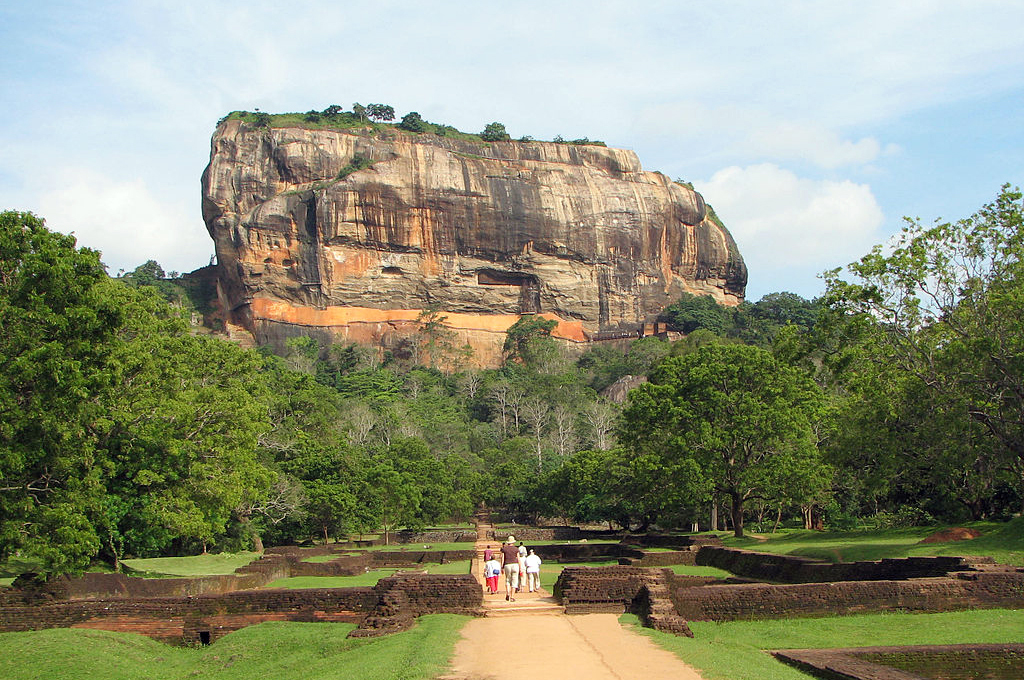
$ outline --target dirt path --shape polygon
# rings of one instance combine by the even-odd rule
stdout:
[[[457,642],[451,672],[443,677],[450,680],[576,680],[700,680],[698,673],[669,652],[658,647],[648,638],[621,627],[616,614],[591,614],[587,615],[525,615],[496,618],[487,617],[470,621],[462,630],[463,639]]]
[[[623,628],[615,614],[561,615],[562,608],[546,589],[536,593],[520,592],[514,603],[504,601],[502,583],[499,596],[485,594],[484,604],[488,616],[470,621],[462,630],[462,639],[457,643],[450,673],[442,677],[448,680],[614,680],[700,680],[699,674],[671,653],[658,647],[649,638]],[[478,523],[477,558],[472,561],[472,571],[483,589],[482,554],[488,544],[496,549],[501,543],[488,536],[493,528],[487,520]]]

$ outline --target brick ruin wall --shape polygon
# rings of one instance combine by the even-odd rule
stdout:
[[[398,544],[420,544],[466,542],[475,542],[477,537],[476,529],[463,529],[461,530],[434,530],[422,532],[401,531],[396,534]]]
[[[436,551],[376,552],[341,556],[329,562],[303,562],[307,557],[332,551],[285,548],[275,551],[229,575],[195,578],[146,579],[116,574],[87,574],[77,579],[62,579],[33,590],[3,589],[0,593],[0,633],[58,627],[83,627],[139,633],[170,642],[211,641],[231,631],[263,621],[341,621],[361,624],[357,634],[374,635],[407,628],[416,616],[428,613],[477,614],[482,604],[482,591],[472,575],[407,574],[381,579],[374,588],[278,589],[255,590],[278,578],[301,575],[346,575],[360,573],[375,566],[420,564],[471,558],[473,551]]]
[[[1024,644],[963,644],[955,645],[779,650],[771,652],[778,659],[816,677],[841,678],[848,680],[918,680],[923,677],[938,680],[1019,680],[1024,663]]]
[[[672,612],[682,620],[707,620],[720,621],[830,616],[889,611],[941,612],[977,608],[1024,608],[1024,569],[991,564],[991,560],[952,558],[915,558],[835,565],[831,572],[819,569],[834,565],[771,555],[759,572],[756,567],[764,554],[744,551],[701,548],[696,554],[696,563],[741,571],[790,578],[820,578],[823,573],[856,580],[786,584],[753,583],[734,584],[710,577],[676,575],[669,570],[635,566],[565,568],[554,589],[569,613],[634,611],[642,616],[645,608],[650,611],[653,586],[666,589],[657,597],[670,599]],[[646,553],[643,559],[680,561],[674,553]]]
[[[952,576],[888,581],[843,581],[837,582],[775,585],[771,584],[711,585],[700,587],[674,586],[671,590],[671,598],[679,615],[690,621],[722,621],[772,619],[795,617],[820,617],[889,611],[938,612],[988,608],[1024,608],[1024,572],[1009,571],[1005,572],[962,572]]]
[[[539,527],[513,526],[515,527],[497,528],[489,532],[489,538],[497,542],[503,542],[511,535],[518,541],[530,542],[541,541],[577,541],[586,537],[583,531],[576,527]]]
[[[0,606],[0,631],[11,632],[60,627],[90,628],[139,633],[167,642],[200,642],[199,631],[206,632],[208,642],[239,628],[269,620],[298,621],[339,621],[359,623],[373,608],[379,598],[372,587],[358,588],[286,590],[254,590],[223,594],[182,597],[126,598],[65,601],[27,606]]]
[[[705,546],[698,551],[695,564],[720,568],[739,576],[764,581],[783,583],[819,583],[841,581],[867,581],[938,577],[993,562],[991,558],[977,557],[927,556],[844,563],[832,563],[801,557],[757,552],[732,548]]]
[[[232,592],[260,588],[278,579],[296,576],[349,576],[361,574],[370,569],[386,566],[409,566],[419,564],[439,564],[471,559],[476,555],[474,550],[448,551],[374,551],[345,555],[343,550],[319,547],[311,549],[288,546],[268,550],[263,557],[236,570],[233,574],[182,578],[141,578],[123,574],[105,573],[87,573],[75,579],[61,578],[41,590],[0,589],[0,604],[28,604],[58,600],[172,597],[185,597]],[[338,555],[328,562],[305,562],[310,556]]]
[[[599,568],[568,567],[563,570],[553,589],[554,595],[564,603],[566,614],[609,613],[619,613],[630,611],[638,614],[646,625],[661,631],[689,637],[693,636],[685,620],[678,615],[671,599],[668,579],[672,574],[670,570],[619,565]]]

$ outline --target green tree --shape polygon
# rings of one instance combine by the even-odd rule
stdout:
[[[394,108],[392,106],[383,104],[369,104],[366,108],[366,115],[371,119],[378,121],[390,121],[394,120],[395,116]]]
[[[631,392],[630,402],[623,414],[622,437],[637,455],[658,454],[666,466],[687,464],[698,469],[709,491],[730,498],[734,533],[742,537],[744,504],[755,499],[772,499],[797,486],[811,488],[823,465],[818,449],[819,423],[826,415],[821,391],[802,373],[775,360],[767,351],[746,345],[707,345],[688,355],[666,359],[650,376],[650,382]]]
[[[43,573],[54,574],[81,571],[99,548],[99,538],[89,515],[102,508],[102,456],[93,424],[103,416],[103,406],[91,397],[111,387],[111,377],[106,370],[110,343],[123,318],[123,309],[100,292],[100,284],[107,278],[97,251],[76,248],[75,238],[48,231],[43,221],[30,213],[0,212],[0,363],[0,560],[16,552],[41,561]]]
[[[510,138],[503,123],[497,122],[493,122],[486,125],[484,129],[480,134],[481,139],[488,142],[508,141]]]
[[[401,120],[398,127],[404,130],[418,133],[427,131],[429,124],[422,118],[418,112],[408,112]]]
[[[827,273],[827,302],[839,313],[877,321],[881,330],[875,360],[888,362],[920,379],[923,384],[949,401],[963,404],[967,415],[983,427],[1005,453],[1003,466],[1014,474],[1019,498],[1024,499],[1024,270],[1024,212],[1021,192],[1005,185],[997,199],[966,219],[926,227],[917,220],[908,220],[893,249],[876,246],[872,252],[848,268],[854,280],[849,283],[841,279],[839,269]]]
[[[717,335],[724,335],[731,326],[731,310],[717,303],[711,296],[683,293],[677,302],[665,309],[662,316],[680,331],[687,334],[699,329],[705,329]]]
[[[558,346],[551,337],[551,333],[557,325],[557,321],[543,318],[537,315],[524,315],[508,329],[503,347],[507,361],[520,362],[533,366],[538,366],[549,360],[558,351]]]

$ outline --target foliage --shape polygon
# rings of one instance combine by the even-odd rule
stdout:
[[[401,120],[398,126],[400,128],[412,132],[426,132],[428,124],[418,112],[413,111],[406,114]]]
[[[370,167],[374,164],[372,160],[360,154],[355,154],[349,162],[339,170],[336,179],[344,179],[356,172]]]
[[[557,325],[557,321],[548,319],[535,315],[524,315],[507,330],[503,350],[509,360],[523,362],[529,364],[535,364],[542,361],[553,352],[556,346],[551,339],[551,333]]]
[[[0,377],[0,560],[18,551],[40,557],[45,572],[80,571],[99,547],[99,538],[89,516],[102,506],[102,470],[96,464],[100,445],[94,424],[104,410],[88,397],[110,390],[113,381],[104,370],[117,326],[123,322],[123,310],[100,290],[106,276],[96,251],[75,248],[75,238],[47,231],[42,220],[29,213],[0,212]]]
[[[658,455],[662,466],[689,466],[688,475],[699,476],[698,486],[730,498],[734,530],[737,536],[743,535],[743,507],[749,500],[811,499],[829,483],[827,467],[823,465],[818,450],[818,425],[826,415],[824,399],[816,386],[797,370],[779,363],[766,350],[742,345],[707,345],[686,356],[668,358],[650,375],[650,382],[634,390],[624,414],[622,437],[637,455]]]
[[[506,131],[504,124],[497,122],[493,122],[486,125],[480,136],[483,141],[490,142],[506,141],[510,139],[509,135]]]
[[[1024,500],[1024,328],[1020,325],[1024,314],[1024,215],[1020,192],[1005,185],[997,199],[970,217],[956,222],[939,222],[929,228],[911,219],[889,252],[880,246],[848,268],[855,280],[851,283],[842,280],[838,269],[827,273],[828,301],[832,309],[871,340],[868,350],[872,360],[914,377],[924,395],[946,407],[942,421],[962,440],[966,437],[974,460],[1012,473],[1017,495]]]
[[[392,121],[395,117],[395,112],[393,106],[382,104],[369,104],[366,108],[366,115],[370,118],[377,121]]]

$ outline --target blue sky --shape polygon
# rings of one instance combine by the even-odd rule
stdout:
[[[298,111],[376,101],[472,132],[501,120],[512,135],[588,137],[636,151],[645,168],[693,182],[730,228],[750,268],[749,299],[785,289],[809,297],[821,293],[820,272],[853,261],[900,228],[903,216],[960,219],[994,198],[1003,182],[1024,183],[1024,2],[786,2],[404,2],[346,3],[235,1],[14,2],[0,10],[0,208],[36,211],[54,229],[77,234],[80,244],[99,249],[112,274],[155,258],[168,270],[188,271],[208,263],[213,250],[200,214],[200,182],[216,120],[231,110]]]

